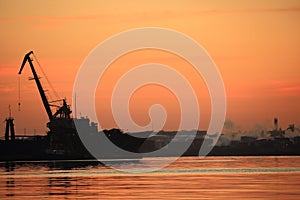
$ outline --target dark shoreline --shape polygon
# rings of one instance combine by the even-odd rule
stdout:
[[[0,161],[38,161],[45,160],[49,161],[56,160],[88,160],[92,159],[96,160],[86,149],[76,134],[74,137],[59,141],[56,143],[64,147],[61,151],[57,150],[51,146],[51,137],[47,136],[38,136],[28,139],[4,140],[0,140]],[[300,156],[300,135],[293,138],[279,137],[264,139],[259,139],[249,136],[243,136],[240,141],[232,141],[227,145],[218,145],[214,146],[207,156]],[[130,152],[138,153],[139,156],[130,158],[131,159],[141,159],[144,153],[152,152],[166,146],[171,142],[176,134],[176,132],[166,132],[162,131],[153,136],[149,137],[150,132],[140,133],[142,137],[138,138],[122,132],[118,129],[103,131],[103,132],[109,139],[113,143],[120,148]],[[210,145],[210,149],[213,142],[212,138],[206,138],[206,131],[197,131],[196,137],[192,139],[189,138],[189,131],[187,131],[174,143],[179,147],[188,141],[190,144],[189,148],[184,152],[182,156],[198,156],[202,144]],[[116,152],[110,154],[103,149],[103,153],[106,154],[105,158],[110,159],[125,159],[120,153]],[[180,152],[175,153],[176,149],[175,149],[164,154],[164,157],[180,156]]]
[[[0,162],[24,162],[29,161],[27,162],[36,161],[44,162],[53,161],[62,161],[83,162],[90,161],[94,162],[98,162],[96,158],[90,157],[66,156],[48,155],[33,156],[31,155],[24,155],[4,156],[2,155],[0,158]],[[233,157],[248,156],[279,156],[300,156],[300,152],[275,152],[270,154],[262,153],[254,153],[232,152],[220,152],[221,148],[217,150],[213,150],[207,155],[205,156],[210,157],[228,157],[235,156]],[[199,155],[197,154],[189,154],[185,155],[180,156],[182,157],[194,157]],[[156,156],[159,157],[172,157],[172,155],[167,155],[169,156]],[[112,160],[115,159],[122,159],[126,160],[126,158],[111,158]],[[140,158],[136,158],[139,159],[144,158],[142,157]],[[148,157],[143,157],[146,158]]]

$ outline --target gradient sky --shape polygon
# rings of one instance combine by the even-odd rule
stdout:
[[[39,133],[45,133],[47,118],[37,91],[36,85],[27,78],[32,75],[27,65],[21,78],[21,111],[18,111],[18,78],[17,74],[24,54],[33,49],[48,77],[61,97],[66,97],[70,103],[74,79],[81,64],[90,51],[101,42],[111,36],[125,30],[149,26],[169,28],[183,33],[193,38],[207,50],[218,67],[223,78],[227,95],[227,114],[226,118],[234,122],[240,129],[249,129],[257,124],[270,128],[274,116],[279,118],[280,127],[286,128],[290,122],[300,126],[300,75],[300,1],[283,0],[235,1],[188,1],[73,1],[6,1],[0,0],[0,39],[1,43],[0,54],[0,119],[4,120],[8,113],[8,105],[11,104],[18,134],[23,132],[24,128],[28,129],[26,134],[33,133],[34,128]],[[210,107],[209,97],[201,78],[197,77],[184,61],[171,54],[157,51],[132,52],[115,61],[98,87],[96,103],[99,118],[103,127],[110,128],[114,126],[109,109],[109,94],[114,83],[126,70],[135,65],[151,62],[164,63],[181,71],[191,82],[194,88],[203,92],[197,94],[201,107],[201,121],[200,128],[206,129],[210,115]],[[178,103],[172,94],[164,89],[154,85],[145,87],[135,93],[132,98],[131,109],[133,118],[140,124],[144,125],[148,122],[147,110],[152,103],[160,103],[165,106],[167,111],[171,113],[166,125],[166,129],[176,128],[179,114]],[[0,136],[4,129],[4,123],[1,123]],[[157,91],[161,91],[159,97],[155,96]],[[37,67],[38,72],[44,81],[42,74]]]

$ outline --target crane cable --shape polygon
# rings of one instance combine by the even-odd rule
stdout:
[[[20,89],[21,91],[20,87],[20,83],[21,81],[20,80],[20,76],[18,76],[18,111],[20,111],[21,100],[21,96],[20,92],[21,94]]]
[[[40,64],[37,58],[33,52],[33,54],[34,58],[42,72],[47,81],[55,95],[57,99],[61,99],[51,83],[48,78],[46,74]]]

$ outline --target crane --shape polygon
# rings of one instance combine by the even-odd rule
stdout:
[[[66,99],[63,99],[63,105],[55,112],[57,113],[52,114],[51,108],[46,96],[45,93],[35,69],[32,61],[33,61],[30,56],[33,54],[33,51],[30,51],[30,52],[26,54],[24,58],[20,69],[18,73],[19,75],[21,74],[26,63],[27,62],[29,63],[31,70],[33,74],[33,78],[35,81],[41,98],[45,109],[49,119],[51,121],[59,116],[61,118],[70,118],[70,115],[72,111],[70,110],[70,106],[66,103]]]

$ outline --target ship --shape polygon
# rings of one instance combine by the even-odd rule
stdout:
[[[50,101],[47,98],[39,77],[35,69],[33,62],[36,57],[32,51],[31,51],[25,55],[18,73],[20,76],[23,70],[27,63],[28,63],[33,75],[32,81],[33,79],[35,81],[37,88],[49,121],[46,126],[49,130],[46,136],[26,136],[20,137],[15,135],[13,119],[11,116],[6,119],[6,125],[5,140],[0,140],[0,160],[35,160],[84,159],[95,159],[84,146],[77,131],[75,124],[80,124],[81,128],[86,132],[83,133],[93,138],[99,136],[99,134],[103,134],[119,147],[135,153],[139,152],[139,147],[144,141],[144,139],[139,139],[124,133],[118,129],[98,131],[97,123],[91,122],[88,117],[73,118],[70,106],[67,102],[66,98]],[[118,152],[108,154],[107,151],[103,151],[101,157],[102,158],[107,159],[124,158],[122,154]],[[140,158],[137,153],[133,158]],[[51,107],[56,107],[55,113]],[[60,106],[56,104],[60,102]]]

